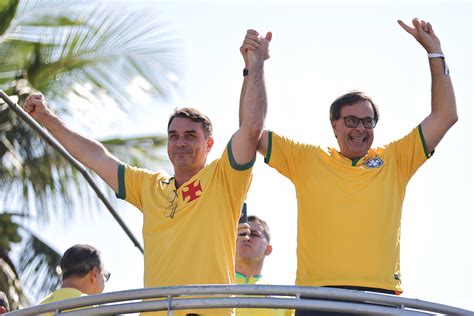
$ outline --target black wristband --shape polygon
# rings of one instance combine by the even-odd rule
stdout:
[[[243,75],[244,77],[248,75],[248,70],[249,69],[245,68],[243,70]]]

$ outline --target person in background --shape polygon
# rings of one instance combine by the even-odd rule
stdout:
[[[100,253],[97,249],[92,246],[84,244],[78,244],[68,248],[60,260],[60,266],[62,273],[62,284],[60,288],[49,294],[38,303],[45,304],[67,299],[76,298],[85,295],[99,294],[103,292],[106,283],[110,277],[110,273],[105,270]]]
[[[266,257],[272,253],[272,246],[270,242],[271,238],[269,227],[265,221],[257,216],[252,215],[247,217],[248,224],[243,223],[239,224],[239,234],[248,228],[251,231],[247,237],[241,236],[237,239],[237,247],[235,267],[237,284],[268,284],[262,276],[262,269]],[[284,316],[292,315],[292,310],[279,309],[247,308],[240,308],[236,310],[236,316]]]

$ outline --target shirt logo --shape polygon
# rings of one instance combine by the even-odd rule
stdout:
[[[182,193],[182,197],[185,202],[188,203],[200,197],[202,195],[197,195],[198,192],[203,192],[199,181],[197,181],[197,185],[195,186],[196,181],[194,182],[189,184],[184,187],[189,189],[186,191],[183,190]],[[189,197],[189,200],[186,201],[186,198]]]
[[[380,168],[385,163],[378,157],[373,158],[369,159],[364,163],[367,168]]]

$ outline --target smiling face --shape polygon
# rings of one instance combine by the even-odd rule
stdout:
[[[171,122],[168,129],[168,155],[174,167],[175,173],[180,172],[191,172],[195,173],[202,169],[206,163],[207,155],[211,149],[213,144],[213,140],[212,136],[206,137],[203,128],[202,123],[193,121],[187,118],[176,117]]]
[[[331,122],[333,130],[338,142],[341,154],[350,159],[359,158],[365,156],[373,143],[374,137],[374,133],[373,129],[369,129],[364,127],[361,120],[355,127],[347,127],[344,121],[344,117],[355,117],[360,119],[365,118],[374,118],[375,114],[372,106],[369,101],[363,100],[350,105],[346,105],[341,108],[340,118]]]

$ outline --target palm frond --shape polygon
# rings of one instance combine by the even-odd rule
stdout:
[[[14,310],[30,306],[30,301],[24,293],[21,286],[20,281],[14,270],[13,264],[8,256],[9,255],[2,250],[4,249],[0,249],[0,291],[3,291],[6,295],[9,301],[11,310]]]
[[[20,0],[4,0],[0,5],[0,36],[4,34],[5,32],[9,27],[16,14],[16,11],[18,7],[19,1]]]
[[[61,254],[30,231],[24,230],[26,242],[22,246],[23,251],[20,252],[18,270],[23,286],[28,289],[30,295],[36,298],[39,298],[45,296],[50,292],[55,290],[61,283],[59,264],[61,258]]]
[[[22,75],[29,80],[35,89],[64,102],[68,99],[68,94],[77,92],[71,88],[71,82],[82,84],[90,83],[97,92],[101,91],[115,99],[118,106],[125,110],[136,103],[125,89],[137,76],[146,80],[150,87],[148,92],[156,96],[167,97],[171,91],[175,91],[179,86],[181,56],[176,54],[177,47],[176,40],[156,18],[146,11],[136,11],[104,8],[87,11],[89,15],[79,15],[70,8],[78,5],[65,5],[61,2],[60,8],[44,10],[50,1],[22,1],[14,22],[5,33],[0,41],[6,44],[1,48],[6,56],[10,56],[5,67],[0,67],[0,86],[8,83],[8,77]]]
[[[0,290],[6,294],[9,300],[12,309],[16,309],[28,306],[29,305],[29,301],[22,289],[18,271],[14,262],[10,256],[11,252],[11,246],[20,243],[21,241],[20,231],[21,225],[14,221],[13,218],[19,216],[19,213],[8,212],[5,210],[0,210]]]
[[[164,97],[168,96],[168,91],[174,91],[179,85],[177,80],[181,75],[177,65],[181,59],[174,52],[176,48],[175,41],[166,31],[163,25],[152,19],[147,19],[143,12],[131,12],[128,16],[117,15],[117,11],[111,11],[99,10],[85,22],[82,27],[70,28],[67,34],[58,33],[52,41],[56,46],[35,50],[35,61],[27,70],[28,78],[35,88],[42,91],[49,91],[52,95],[65,98],[69,92],[76,93],[69,88],[71,82],[82,83],[90,83],[96,91],[101,91],[114,98],[120,108],[126,109],[135,104],[126,88],[135,78],[140,77],[147,81],[150,85],[150,93]],[[147,24],[142,24],[143,21],[152,21]]]

